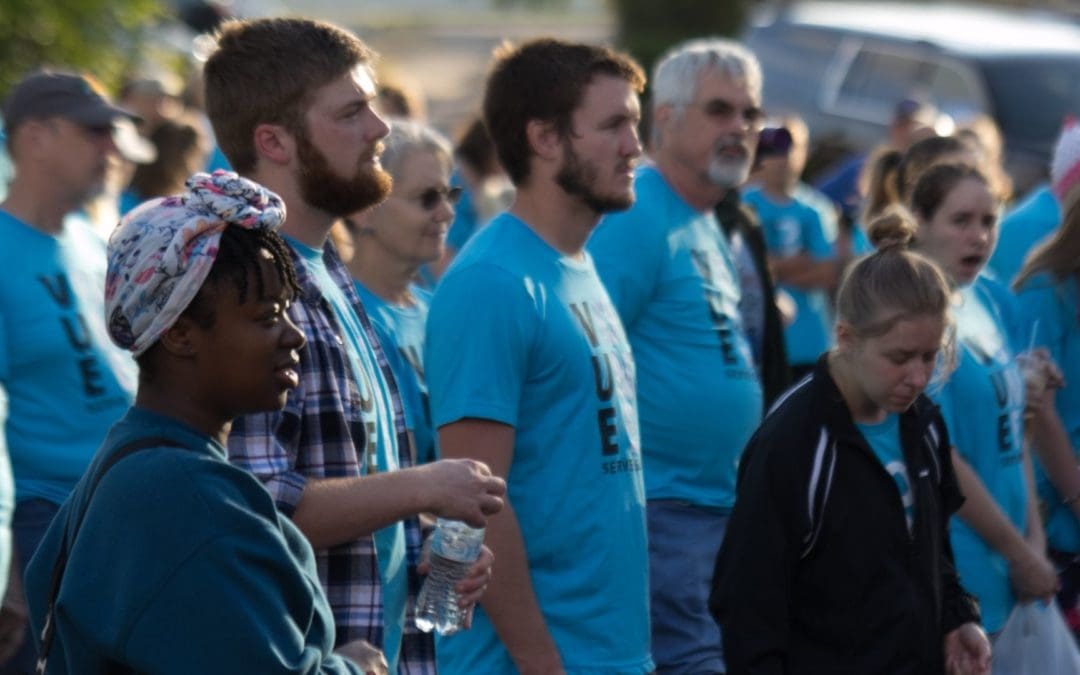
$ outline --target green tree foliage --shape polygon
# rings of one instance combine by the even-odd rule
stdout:
[[[616,15],[619,46],[628,51],[645,67],[650,69],[657,59],[669,48],[680,42],[694,37],[715,36],[737,37],[742,30],[753,0],[609,0]]]
[[[5,96],[11,86],[30,70],[46,64],[91,73],[109,87],[114,88],[138,51],[140,36],[148,21],[162,15],[160,0],[0,0],[0,97]]]

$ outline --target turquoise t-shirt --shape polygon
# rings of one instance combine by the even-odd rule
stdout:
[[[875,248],[869,239],[862,225],[858,223],[853,223],[851,227],[850,238],[851,255],[856,258],[871,254],[875,251]]]
[[[1043,185],[1032,193],[1020,204],[1001,220],[997,247],[988,262],[988,267],[1000,282],[1010,285],[1018,274],[1026,257],[1036,245],[1045,239],[1056,230],[1062,219],[1060,207],[1049,186]]]
[[[770,255],[783,258],[804,253],[816,260],[835,260],[834,239],[829,238],[816,210],[796,198],[784,203],[777,203],[760,189],[751,189],[744,196],[744,201],[756,210]],[[780,287],[791,296],[796,305],[796,319],[784,330],[785,341],[789,362],[794,365],[806,365],[815,363],[818,357],[833,346],[833,315],[828,294],[824,289],[808,290],[780,283]]]
[[[456,251],[460,251],[479,228],[480,224],[471,189],[466,185],[459,171],[455,170],[451,176],[450,185],[462,188],[462,193],[454,209],[455,215],[447,234],[446,245]]]
[[[1023,463],[1023,435],[1024,383],[1015,359],[1015,343],[1010,333],[1006,296],[994,290],[994,281],[981,277],[960,292],[961,304],[955,308],[958,345],[958,367],[939,391],[931,392],[941,410],[955,448],[972,467],[1008,518],[1022,532],[1026,532],[1027,494]],[[980,600],[984,627],[991,632],[1000,631],[1015,602],[1005,560],[960,519],[953,519],[951,538],[962,585]]]
[[[105,323],[104,292],[107,261],[105,243],[80,216],[69,215],[59,236],[46,235],[0,210],[0,269],[4,270],[4,280],[0,287],[0,386],[6,389],[9,409],[5,432],[18,501],[39,497],[60,505],[82,475],[112,424],[124,414],[133,399],[138,371],[129,353],[116,347],[110,340]]]
[[[0,433],[0,576],[0,590],[6,590],[7,583],[12,554],[11,537],[11,526],[15,503],[15,486],[4,434]],[[7,399],[3,387],[0,385],[0,429],[2,429],[7,418]]]
[[[341,328],[361,398],[372,403],[362,406],[365,427],[377,437],[368,439],[366,447],[376,447],[376,466],[379,473],[399,469],[397,439],[393,424],[391,395],[360,321],[345,295],[329,274],[321,250],[312,248],[290,237],[285,239],[300,256],[319,289],[332,308]],[[400,521],[373,533],[381,577],[385,628],[383,649],[392,672],[397,670],[408,589],[404,524]],[[361,461],[362,471],[367,467],[367,462]]]
[[[1024,324],[1035,331],[1035,344],[1047,349],[1064,374],[1066,386],[1056,392],[1056,408],[1070,440],[1074,452],[1080,462],[1080,352],[1080,323],[1077,318],[1080,307],[1080,294],[1075,277],[1071,276],[1056,282],[1049,274],[1043,273],[1029,279],[1018,292],[1017,296]],[[1080,554],[1080,525],[1070,508],[1061,503],[1063,496],[1057,493],[1040,468],[1038,472],[1038,486],[1041,497],[1049,507],[1046,529],[1047,538],[1052,548]]]
[[[607,215],[589,240],[588,249],[625,326],[637,365],[642,444],[646,465],[645,479],[648,499],[676,499],[707,507],[729,509],[734,505],[737,463],[745,446],[762,418],[763,394],[742,324],[738,275],[729,247],[711,211],[697,212],[672,190],[656,168],[644,167],[635,179],[636,202],[629,211]]]
[[[408,427],[414,438],[416,453],[414,460],[417,465],[438,460],[436,437],[431,420],[428,391],[424,372],[423,357],[426,321],[432,293],[414,284],[409,287],[416,304],[412,305],[392,304],[381,298],[356,281],[355,286],[359,296],[373,323],[382,335],[384,352],[395,357],[390,359],[391,366],[402,393]]]
[[[857,423],[856,426],[877,458],[896,484],[909,532],[913,530],[914,516],[914,495],[910,478],[900,443],[899,414],[890,414],[881,422],[874,424]]]
[[[622,326],[587,254],[578,259],[562,255],[512,214],[502,214],[479,232],[456,259],[436,290],[428,317],[425,361],[434,420],[437,427],[469,417],[490,420],[515,427],[515,445],[506,483],[525,545],[530,577],[542,614],[569,674],[602,673],[637,675],[651,672],[647,553],[643,481],[634,388],[634,364]],[[484,609],[477,607],[472,629],[437,641],[437,657],[441,675],[516,672]]]

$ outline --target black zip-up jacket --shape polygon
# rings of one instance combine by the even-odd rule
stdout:
[[[823,356],[813,373],[782,397],[749,443],[741,461],[735,505],[716,566],[710,608],[721,627],[728,675],[784,674],[932,675],[944,673],[943,639],[946,633],[966,622],[979,620],[977,604],[959,585],[948,537],[948,518],[963,503],[952,468],[947,431],[936,406],[922,395],[900,418],[901,444],[915,498],[913,530],[909,532],[898,488],[856,428]]]

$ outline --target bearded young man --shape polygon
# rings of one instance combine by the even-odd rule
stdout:
[[[653,77],[654,165],[642,168],[634,181],[638,199],[631,210],[605,218],[588,245],[628,335],[638,371],[638,394],[647,499],[653,655],[660,673],[724,673],[720,632],[707,607],[714,564],[735,496],[736,469],[741,452],[762,418],[762,391],[740,315],[740,290],[736,264],[713,210],[727,192],[746,181],[762,120],[760,68],[752,54],[736,43],[711,38],[676,46],[657,65]]]
[[[425,362],[432,413],[443,456],[481,459],[508,482],[508,506],[490,520],[486,538],[500,564],[470,630],[439,641],[438,662],[442,675],[600,673],[643,675],[654,669],[649,653],[644,495],[637,428],[633,362],[623,329],[583,245],[603,214],[633,204],[633,165],[642,152],[636,130],[644,75],[630,58],[606,48],[540,39],[499,53],[484,95],[484,117],[500,159],[517,190],[513,206],[484,227],[459,254],[437,288],[428,316]]]
[[[431,637],[415,630],[413,620],[422,539],[417,514],[430,513],[480,526],[501,507],[505,484],[478,461],[449,460],[413,468],[399,389],[371,323],[328,234],[335,220],[381,201],[389,192],[390,180],[379,164],[380,142],[389,129],[373,107],[376,87],[370,63],[373,55],[355,36],[330,24],[300,19],[268,19],[225,24],[205,68],[207,109],[220,146],[237,171],[280,194],[289,214],[281,231],[292,255],[301,291],[289,314],[307,337],[300,355],[300,385],[290,393],[283,412],[246,416],[235,421],[229,441],[230,459],[260,477],[280,508],[306,535],[316,552],[319,574],[333,611],[339,645],[362,639],[383,650],[391,672],[428,673],[435,669]],[[490,574],[492,556],[486,549],[459,588],[466,605],[478,599]]]

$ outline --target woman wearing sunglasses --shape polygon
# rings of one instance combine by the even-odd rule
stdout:
[[[381,205],[345,219],[346,228],[351,235],[354,252],[347,265],[355,280],[360,297],[379,330],[396,375],[406,395],[407,417],[414,435],[415,460],[418,464],[435,459],[435,436],[430,421],[422,360],[425,326],[431,294],[416,283],[419,268],[441,258],[444,253],[447,233],[461,189],[448,186],[453,162],[450,143],[434,129],[413,121],[396,119],[391,121],[391,131],[384,140],[385,150],[380,160],[393,179],[393,191]]]

